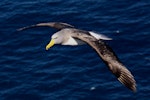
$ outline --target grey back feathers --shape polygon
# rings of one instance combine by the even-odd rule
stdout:
[[[66,23],[56,22],[51,22],[47,23],[41,23],[34,25],[30,25],[32,26],[25,27],[18,29],[20,31],[26,29],[35,27],[40,26],[46,26],[58,29],[59,31],[53,35],[58,34],[62,34],[60,35],[61,37],[63,42],[61,44],[65,44],[70,45],[74,44],[70,42],[69,39],[76,42],[73,43],[77,43],[76,45],[78,45],[78,43],[76,41],[77,40],[81,41],[88,44],[89,45],[93,48],[104,62],[108,67],[111,72],[116,76],[118,80],[128,88],[135,92],[136,90],[136,82],[133,76],[129,70],[122,64],[117,56],[111,48],[103,41],[101,40],[111,40],[111,38],[109,38],[103,35],[95,33],[96,32],[87,31],[74,28],[72,25]],[[63,41],[68,41],[66,42]]]

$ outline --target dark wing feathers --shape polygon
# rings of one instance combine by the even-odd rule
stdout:
[[[121,69],[120,68],[121,73],[119,77],[118,78],[119,81],[127,87],[133,91],[136,92],[136,83],[133,76],[132,75],[130,71],[129,73],[129,69],[128,71],[125,67]]]
[[[135,92],[136,90],[136,83],[132,74],[131,73],[122,63],[118,62],[113,63],[112,61],[112,63],[108,64],[109,68],[112,72],[117,78],[120,82],[130,89]]]
[[[66,23],[56,22],[49,22],[45,23],[41,23],[29,26],[17,29],[19,31],[20,31],[31,28],[37,27],[41,26],[40,27],[44,26],[45,28],[45,26],[55,28],[59,30],[63,29],[64,28],[71,28],[75,27],[71,25]]]
[[[112,73],[116,76],[118,80],[128,88],[135,92],[136,90],[136,83],[133,76],[129,70],[122,64],[116,55],[113,51],[107,44],[100,40],[97,40],[93,37],[88,35],[88,34],[79,33],[76,31],[72,31],[75,32],[72,36],[75,38],[77,38],[85,42],[91,46],[93,48],[94,48],[99,55],[108,67]]]

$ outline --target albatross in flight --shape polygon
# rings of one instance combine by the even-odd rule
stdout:
[[[68,45],[76,45],[87,44],[91,46],[97,53],[108,67],[110,71],[114,74],[121,83],[131,90],[135,92],[136,92],[136,82],[133,76],[129,70],[122,64],[116,55],[113,51],[103,40],[110,40],[112,39],[105,36],[104,35],[89,31],[82,30],[78,29],[71,25],[66,23],[56,22],[49,22],[47,23],[41,23],[34,25],[29,26],[18,29],[18,31],[24,30],[25,29],[32,28],[40,26],[45,26],[55,28],[59,31],[52,35],[51,40],[47,46],[46,45],[46,50],[47,50],[55,44]]]

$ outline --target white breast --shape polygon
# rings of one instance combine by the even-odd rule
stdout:
[[[86,44],[86,43],[80,40],[72,38],[73,37],[69,37],[69,39],[65,42],[61,44],[64,45],[75,45],[73,46],[77,45],[81,45]]]

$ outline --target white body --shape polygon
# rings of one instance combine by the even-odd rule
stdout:
[[[86,44],[86,43],[80,40],[70,37],[69,37],[68,41],[67,41],[61,44],[64,45],[75,45],[73,46],[77,45],[81,45]],[[102,40],[112,40],[112,39],[102,34],[94,33],[96,32],[89,31],[89,34],[99,40],[101,39]]]

